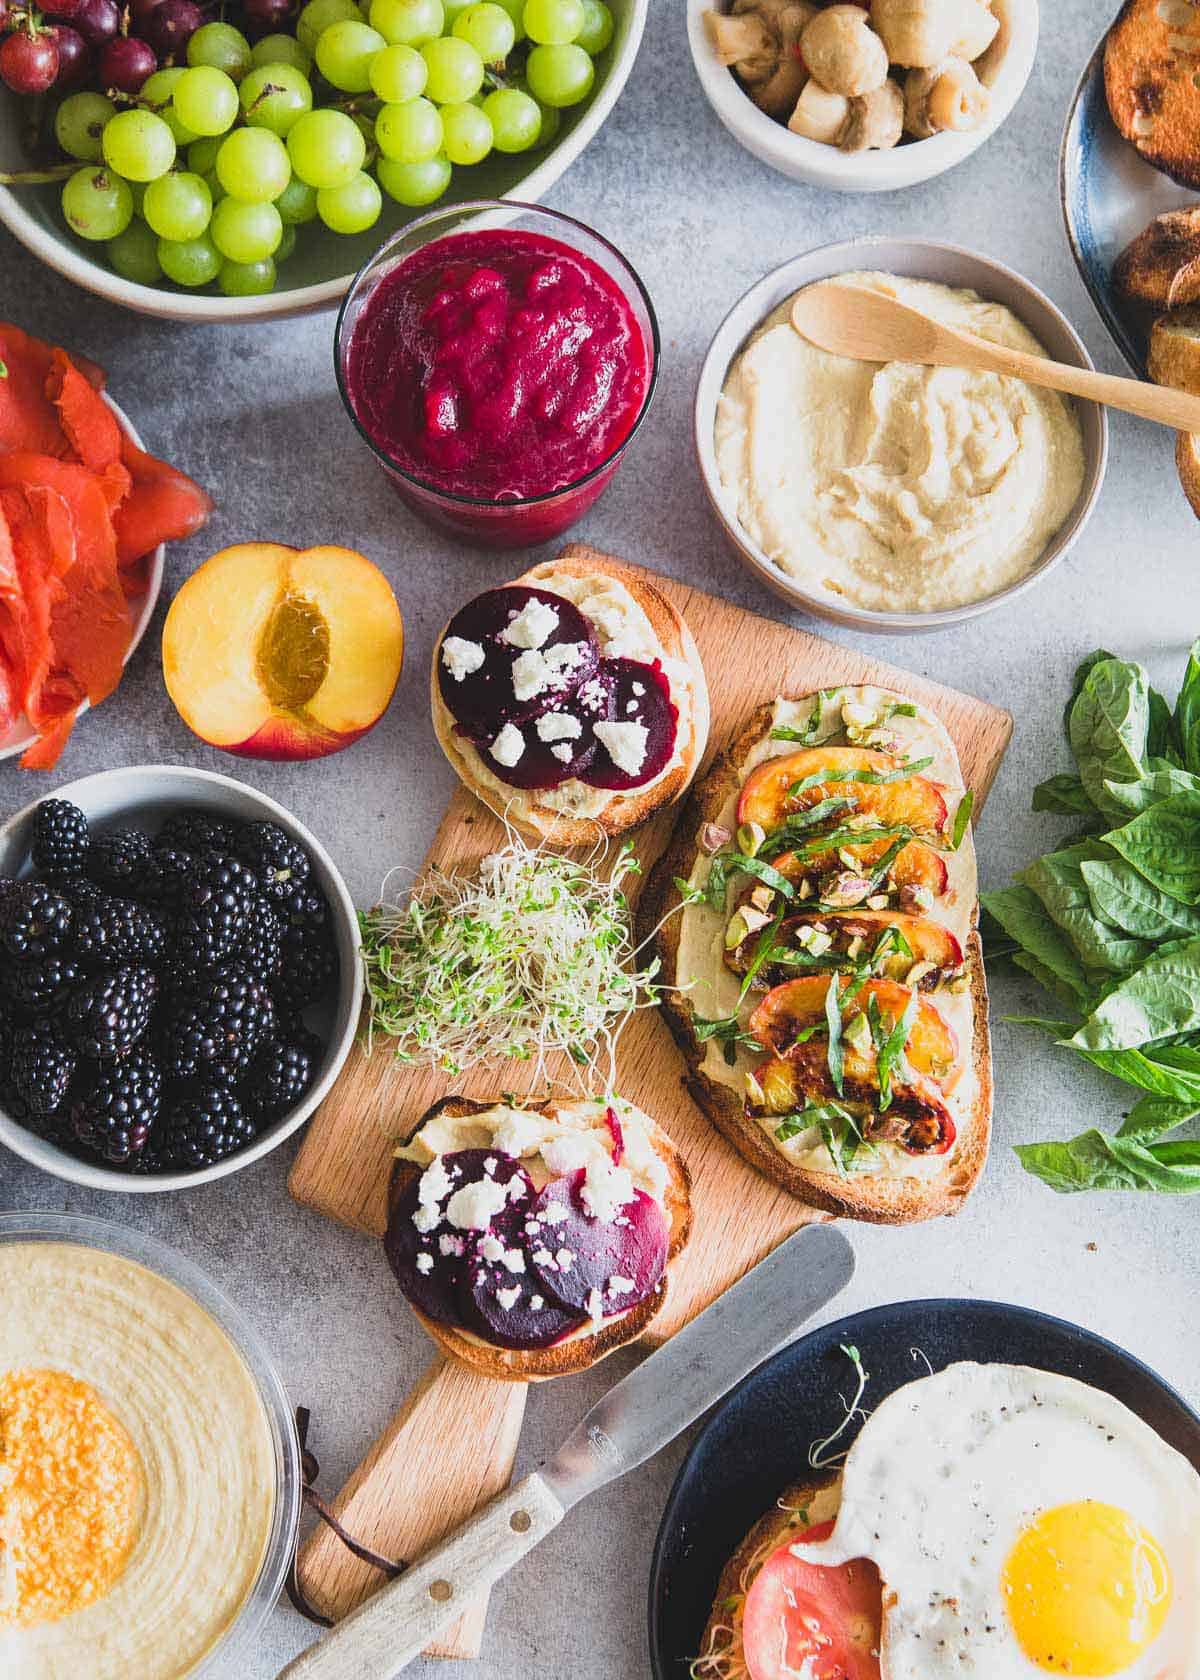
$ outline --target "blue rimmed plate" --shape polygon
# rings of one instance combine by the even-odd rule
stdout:
[[[1072,1377],[1118,1398],[1200,1471],[1200,1416],[1155,1372],[1116,1345],[1069,1323],[1024,1308],[992,1302],[935,1299],[884,1306],[846,1318],[806,1335],[764,1364],[729,1395],[706,1422],[681,1468],[664,1512],[651,1567],[649,1609],[651,1663],[655,1680],[684,1680],[697,1653],[722,1568],[750,1528],[788,1484],[806,1475],[808,1448],[845,1424],[845,1397],[853,1392],[853,1373],[842,1347],[856,1346],[870,1379],[862,1405],[870,1409],[908,1382],[960,1360],[1022,1364]],[[839,1443],[848,1446],[855,1430],[843,1430]]]
[[[1105,33],[1086,66],[1069,109],[1060,156],[1060,195],[1067,234],[1079,272],[1105,325],[1125,360],[1139,377],[1145,377],[1150,315],[1122,299],[1110,279],[1116,257],[1160,212],[1200,202],[1200,196],[1150,166],[1118,132],[1108,111],[1104,74]]]

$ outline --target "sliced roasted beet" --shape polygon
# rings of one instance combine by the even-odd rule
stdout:
[[[581,779],[590,786],[613,791],[625,791],[642,786],[661,773],[670,761],[675,748],[678,724],[678,710],[671,698],[668,680],[657,661],[652,665],[624,658],[602,660],[600,669],[613,683],[613,722],[638,724],[646,730],[644,756],[636,773],[621,769],[602,743]]]
[[[528,790],[543,790],[557,787],[567,780],[582,777],[600,747],[594,732],[595,723],[615,717],[615,689],[603,662],[578,691],[562,703],[561,714],[579,720],[581,730],[578,736],[565,741],[571,749],[571,756],[564,760],[553,751],[564,741],[543,741],[538,727],[559,714],[551,711],[521,727],[525,747],[515,766],[508,767],[498,762],[486,748],[480,748],[486,763],[495,775],[509,785]]]
[[[568,600],[549,591],[514,584],[486,592],[463,607],[450,623],[437,653],[437,673],[440,695],[464,735],[477,742],[490,743],[505,723],[522,724],[549,711],[561,709],[564,701],[592,675],[599,661],[598,643],[591,622]],[[500,640],[512,620],[534,601],[554,610],[558,622],[538,651],[545,654],[554,648],[574,645],[583,649],[576,662],[563,671],[561,678],[537,694],[519,702],[514,693],[513,667],[525,649]],[[442,647],[453,637],[484,649],[483,664],[457,679],[446,663]]]
[[[465,1267],[458,1293],[458,1309],[463,1326],[495,1345],[518,1350],[542,1348],[553,1344],[586,1321],[586,1314],[563,1307],[553,1296],[545,1292],[529,1268],[525,1273],[513,1273],[500,1262],[487,1262],[479,1255]]]
[[[610,1105],[605,1110],[604,1121],[612,1141],[612,1160],[614,1166],[620,1166],[624,1156],[625,1149],[623,1129],[615,1108]]]
[[[660,1206],[640,1189],[610,1222],[590,1216],[580,1196],[584,1176],[582,1172],[546,1184],[534,1205],[533,1218],[541,1230],[528,1240],[530,1270],[538,1285],[569,1309],[589,1313],[593,1292],[599,1292],[604,1317],[618,1314],[642,1302],[656,1288],[665,1270],[669,1245],[668,1227]]]
[[[427,1232],[413,1222],[420,1206],[420,1173],[405,1189],[392,1206],[384,1242],[385,1253],[403,1293],[412,1305],[436,1321],[453,1325],[460,1322],[459,1285],[486,1232],[458,1229],[445,1218],[445,1205],[454,1192],[487,1177],[502,1185],[519,1184],[519,1192],[511,1191],[495,1222],[518,1231],[532,1208],[535,1187],[518,1160],[500,1152],[474,1149],[456,1152],[440,1158],[451,1187],[439,1203],[441,1217]],[[492,1172],[487,1171],[486,1162],[493,1161]]]

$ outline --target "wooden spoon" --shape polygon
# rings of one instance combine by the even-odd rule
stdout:
[[[826,352],[879,363],[894,361],[995,372],[1118,409],[1179,430],[1200,434],[1200,398],[1176,390],[1095,372],[1025,353],[943,324],[882,293],[825,280],[806,287],[793,300],[790,323],[801,336]]]

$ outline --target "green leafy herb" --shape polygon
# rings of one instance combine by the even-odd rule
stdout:
[[[1094,818],[1097,814],[1079,776],[1059,773],[1035,787],[1032,799],[1033,811]]]
[[[1200,640],[1192,646],[1173,714],[1174,733],[1186,770],[1200,776]]]
[[[855,769],[819,771],[802,778],[788,787],[787,796],[790,800],[817,786],[852,783],[872,785],[885,785],[909,779],[930,766],[934,762],[931,756],[903,764],[893,772],[882,772],[869,769]]]
[[[842,1034],[841,981],[837,975],[831,975],[825,998],[825,1016],[829,1039],[827,1055],[828,1068],[833,1085],[839,1096],[844,1095],[844,1060]]]
[[[1118,858],[1103,860],[1083,860],[1081,871],[1095,915],[1136,938],[1143,940],[1173,939],[1182,935],[1200,934],[1200,909],[1193,909],[1170,897],[1154,886],[1130,863]]]
[[[883,715],[885,721],[897,716],[902,716],[915,719],[919,716],[917,704],[910,702],[894,702],[888,704]]]
[[[800,729],[779,724],[771,730],[771,738],[775,740],[794,742],[802,744],[812,744],[819,739],[825,703],[838,691],[821,689],[816,693],[812,709],[804,726]]]
[[[974,805],[974,790],[968,789],[964,794],[957,808],[953,825],[950,844],[952,850],[957,851],[966,833]]]
[[[1129,937],[1096,914],[1082,870],[1085,863],[1107,861],[1112,855],[1102,843],[1089,840],[1047,855],[1023,871],[1018,879],[1038,895],[1049,915],[1073,945],[1085,967],[1125,974],[1150,953],[1150,945]]]
[[[1180,792],[1158,803],[1104,837],[1107,844],[1133,865],[1144,878],[1168,896],[1186,904],[1200,902],[1200,793]]]
[[[1048,915],[1040,899],[1026,886],[1021,885],[982,894],[981,901],[988,913],[1016,943],[1019,953],[1032,958],[1066,988],[1080,1002],[1088,996],[1090,987],[1079,957],[1057,926]]]
[[[1200,793],[1200,777],[1160,760],[1149,762],[1146,773],[1138,780],[1129,782],[1105,781],[1105,789],[1121,817],[1138,814],[1178,793]]]
[[[1015,1149],[1025,1169],[1057,1191],[1065,1193],[1106,1189],[1151,1191],[1172,1194],[1194,1194],[1200,1191],[1200,1142],[1145,1144],[1136,1138],[1107,1135],[1094,1128],[1065,1143],[1017,1145]]]
[[[1098,659],[1088,670],[1070,712],[1068,732],[1082,782],[1093,804],[1106,815],[1117,814],[1105,780],[1126,781],[1139,779],[1145,767],[1149,721],[1148,679],[1141,667],[1109,656]]]
[[[893,1074],[902,1056],[914,1023],[919,1003],[919,995],[916,990],[912,990],[901,1016],[889,1029],[873,997],[868,1002],[868,1017],[876,1049],[877,1073],[880,1095],[879,1107],[882,1112],[891,1106],[893,1095]]]
[[[1119,1050],[1137,1047],[1200,1028],[1200,938],[1170,947],[1147,960],[1140,968],[1107,993],[1069,1042],[1075,1048],[1085,1051]]]
[[[798,838],[830,819],[854,808],[854,801],[846,797],[831,797],[815,804],[804,811],[793,814],[768,835],[760,847],[757,855],[769,859],[793,848]]]

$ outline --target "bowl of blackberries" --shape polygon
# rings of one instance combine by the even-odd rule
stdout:
[[[276,802],[229,778],[200,770],[151,767],[94,774],[22,810],[0,828],[0,1141],[25,1159],[75,1183],[137,1192],[179,1189],[225,1176],[260,1158],[298,1128],[325,1096],[353,1043],[363,996],[358,927],[348,891],[320,843]]]

